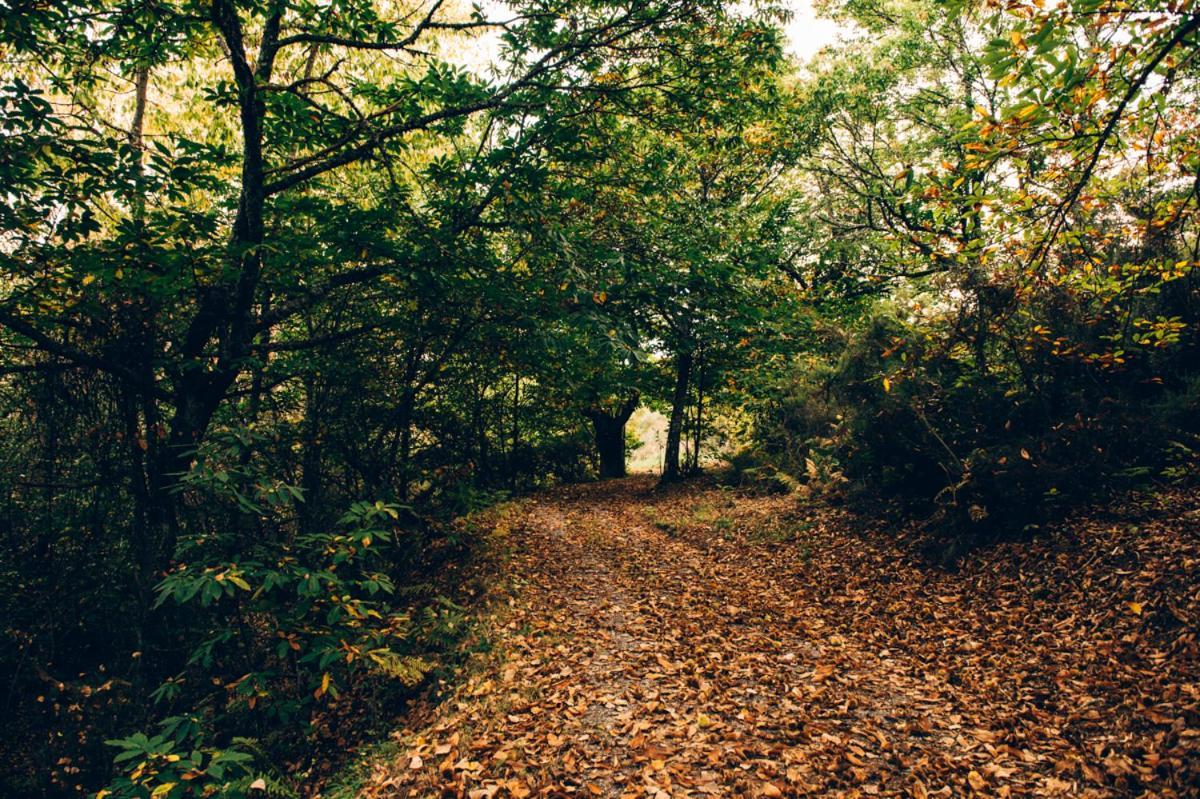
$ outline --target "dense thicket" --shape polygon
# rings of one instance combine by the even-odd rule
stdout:
[[[474,511],[513,491],[624,473],[629,414],[647,404],[666,415],[664,482],[698,471],[714,432],[752,428],[754,474],[789,473],[819,488],[897,500],[963,539],[1020,529],[1098,490],[1142,480],[1186,480],[1199,448],[1198,16],[1189,2],[1156,0],[1133,12],[1098,0],[983,2],[829,0],[821,9],[845,23],[845,38],[802,69],[784,57],[778,9],[704,0],[520,0],[485,11],[450,2],[260,0],[59,2],[8,3],[2,20],[0,102],[0,574],[6,726],[0,751],[0,793],[56,796],[100,789],[124,797],[287,795],[320,783],[347,745],[386,724],[412,693],[450,674],[469,637]]]

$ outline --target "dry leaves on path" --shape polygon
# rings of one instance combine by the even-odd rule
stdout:
[[[550,492],[524,504],[513,538],[512,578],[520,590],[496,615],[489,635],[499,653],[444,702],[398,733],[406,752],[401,760],[377,765],[365,797],[563,797],[1022,796],[1195,796],[1200,782],[1200,663],[1196,634],[1200,611],[1200,502],[1184,496],[1165,497],[1144,523],[1089,517],[1035,541],[997,546],[970,556],[956,574],[929,567],[910,556],[917,544],[901,535],[859,530],[845,512],[784,497],[748,497],[698,484],[657,492],[646,477]]]

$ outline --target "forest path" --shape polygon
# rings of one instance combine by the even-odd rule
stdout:
[[[1162,535],[1122,536],[1128,525],[1097,527],[1082,541],[992,550],[954,574],[920,564],[893,538],[851,530],[846,513],[788,497],[748,497],[698,484],[658,492],[648,477],[554,491],[522,503],[511,526],[513,596],[491,621],[493,654],[449,700],[417,716],[401,736],[405,756],[379,768],[363,795],[410,797],[594,797],[1036,795],[1193,795],[1199,748],[1196,640],[1177,624],[1148,631],[1142,604],[1132,613],[1128,601],[1175,590],[1172,612],[1196,619],[1197,509],[1193,500],[1186,534],[1162,520]]]

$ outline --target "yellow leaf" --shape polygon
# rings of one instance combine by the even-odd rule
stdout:
[[[980,773],[972,769],[968,774],[967,780],[971,787],[975,791],[981,791],[986,787],[986,782]]]
[[[885,376],[882,380],[882,384],[885,392],[890,392],[891,384],[890,380]]]
[[[96,281],[96,277],[92,274],[88,274],[82,278],[82,285],[87,286]],[[108,792],[102,792],[97,794],[97,799],[102,799],[103,795]]]
[[[163,783],[156,787],[151,793],[151,798],[162,796],[170,792],[177,783],[172,782],[167,783]]]
[[[249,786],[250,790],[258,790],[265,791],[267,787],[265,779],[260,777],[252,782]]]
[[[1143,607],[1142,603],[1136,602],[1129,602],[1128,605],[1129,609],[1133,614],[1138,615],[1142,615]]]

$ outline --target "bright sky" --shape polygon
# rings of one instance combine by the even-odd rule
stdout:
[[[817,17],[812,10],[811,0],[788,0],[793,12],[793,18],[787,27],[786,32],[790,42],[789,51],[802,60],[808,60],[822,47],[835,41],[840,28],[834,21]]]
[[[784,0],[793,12],[793,17],[785,31],[789,41],[788,51],[802,61],[807,61],[823,47],[834,42],[841,28],[838,24],[830,20],[817,17],[812,8],[812,0]],[[498,46],[498,34],[486,34],[482,36],[468,38],[456,53],[453,48],[448,54],[451,60],[468,67],[476,67],[494,60]],[[502,0],[478,0],[490,18],[504,18],[507,7]]]

